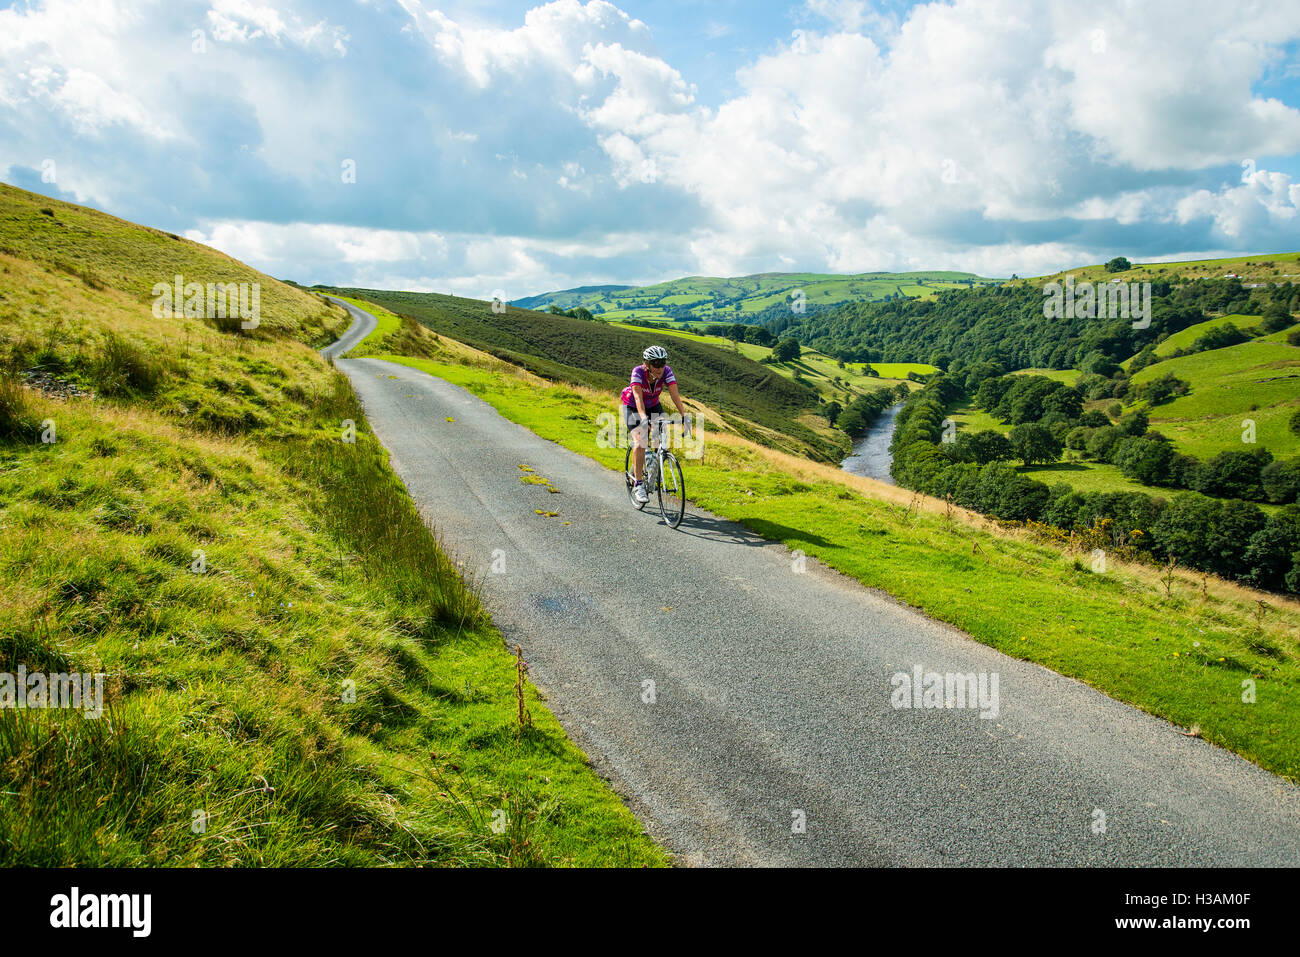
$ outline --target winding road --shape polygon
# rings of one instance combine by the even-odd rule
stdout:
[[[509,644],[521,643],[535,681],[565,728],[656,838],[688,865],[1148,866],[1300,865],[1300,789],[1245,760],[1044,668],[1004,656],[964,635],[732,523],[692,508],[677,532],[629,506],[621,477],[510,422],[467,391],[413,369],[373,359],[337,359],[410,493],[447,548],[484,587],[484,602]],[[926,672],[998,675],[997,709],[892,706],[893,680],[920,665]],[[355,321],[336,353],[342,355],[373,326],[373,318],[349,305]],[[559,494],[521,482],[521,463],[549,479]]]

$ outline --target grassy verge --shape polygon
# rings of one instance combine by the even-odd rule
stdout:
[[[42,197],[56,220],[111,237],[79,246],[86,279],[45,263],[0,252],[0,672],[104,673],[108,710],[97,720],[76,711],[0,708],[0,866],[662,865],[667,859],[568,739],[504,646],[457,567],[438,547],[366,425],[345,378],[323,362],[313,349],[347,327],[347,316],[317,299],[187,243],[186,277],[234,269],[263,283],[263,322],[252,336],[196,318],[156,319],[139,291],[172,274],[177,240]],[[0,212],[0,246],[21,251],[25,207],[15,201]],[[433,353],[438,344],[419,331],[419,347]],[[382,341],[402,343],[400,323]]]
[[[1108,558],[1104,573],[1094,572],[1091,552],[1072,553],[1023,529],[1003,529],[984,519],[901,490],[756,445],[736,435],[710,433],[703,460],[684,463],[693,502],[819,559],[867,585],[877,587],[1015,657],[1037,662],[1171,721],[1291,779],[1300,781],[1300,604],[1221,581],[1176,572],[1166,583],[1157,570]],[[608,405],[608,395],[568,384],[554,385],[499,363],[475,360],[437,361],[385,356],[462,385],[518,424],[612,469],[621,468],[622,452],[595,446],[596,418]]]

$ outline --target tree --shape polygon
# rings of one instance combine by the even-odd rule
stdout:
[[[843,408],[838,401],[833,400],[824,407],[824,413],[830,425],[833,427],[843,410]]]
[[[960,432],[956,438],[955,449],[956,455],[960,460],[982,465],[1011,458],[1014,453],[1010,441],[1002,434],[994,430],[983,430],[975,433]]]
[[[1079,425],[1071,429],[1067,434],[1065,442],[1066,447],[1072,450],[1079,451],[1084,451],[1091,434],[1091,430],[1083,425]]]
[[[801,356],[801,348],[797,340],[791,338],[787,338],[780,341],[775,347],[773,351],[773,356],[777,361],[784,362],[791,361],[797,359]]]
[[[1079,366],[1084,372],[1109,378],[1113,377],[1120,368],[1113,358],[1099,350],[1094,350],[1086,355],[1081,361]]]
[[[1110,420],[1105,414],[1099,410],[1094,409],[1083,412],[1080,418],[1080,425],[1091,429],[1105,427],[1110,425]]]
[[[1296,558],[1300,553],[1300,507],[1292,505],[1269,517],[1265,526],[1252,536],[1244,557],[1244,563],[1249,569],[1245,580],[1258,587],[1277,590],[1287,587],[1288,572],[1295,572]],[[1300,584],[1293,577],[1291,591],[1297,590],[1293,585]]]
[[[1147,431],[1149,424],[1149,417],[1140,410],[1135,410],[1123,418],[1119,423],[1119,429],[1125,436],[1141,436]]]
[[[1132,399],[1137,400],[1145,400],[1152,406],[1167,403],[1177,396],[1187,395],[1190,390],[1190,384],[1170,373],[1166,374],[1136,386],[1132,391]]]
[[[1122,435],[1118,428],[1114,426],[1105,426],[1095,430],[1087,440],[1086,451],[1089,456],[1101,462],[1108,462],[1112,452]]]
[[[1232,322],[1209,330],[1194,341],[1190,351],[1195,352],[1208,351],[1227,347],[1249,341],[1250,336],[1243,332]],[[1132,369],[1130,364],[1130,371],[1137,371]]]
[[[1132,269],[1132,264],[1126,257],[1118,256],[1107,262],[1105,268],[1107,272],[1120,272]]]
[[[1260,500],[1266,496],[1261,481],[1263,469],[1272,462],[1272,455],[1267,449],[1259,448],[1247,451],[1230,451],[1221,453],[1195,470],[1190,485],[1197,491],[1218,497]]]
[[[1268,465],[1261,471],[1260,478],[1261,486],[1268,501],[1283,504],[1300,501],[1300,457],[1287,460],[1279,460]]]
[[[1049,428],[1039,423],[1033,422],[1019,425],[1012,429],[1009,439],[1014,454],[1023,461],[1025,465],[1046,464],[1057,461],[1061,454],[1063,446],[1060,440],[1055,437]]]
[[[1170,480],[1175,452],[1168,442],[1152,434],[1135,437],[1128,437],[1121,440],[1113,452],[1112,460],[1125,476],[1146,485],[1165,485]]]
[[[1294,321],[1286,305],[1281,302],[1273,302],[1265,311],[1263,315],[1263,329],[1266,334],[1278,332],[1289,327]]]

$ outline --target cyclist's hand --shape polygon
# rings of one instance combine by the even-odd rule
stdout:
[[[690,437],[692,430],[691,424],[688,417],[684,416],[682,418],[682,433],[684,439]]]

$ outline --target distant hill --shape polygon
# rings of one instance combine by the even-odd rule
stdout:
[[[1000,284],[1003,280],[984,278],[971,273],[948,271],[928,271],[901,273],[878,272],[848,275],[807,273],[766,273],[734,278],[688,277],[648,286],[587,286],[541,294],[513,301],[519,308],[542,309],[552,305],[568,310],[581,305],[601,319],[620,321],[639,320],[693,322],[754,322],[792,306],[801,293],[805,308],[816,310],[853,302],[879,302],[897,299],[929,299],[941,291]]]
[[[584,298],[619,292],[636,288],[629,285],[589,285],[559,292],[549,293],[512,301],[511,305],[525,309],[544,309],[547,305],[554,304],[567,309],[583,304]]]
[[[1013,283],[1039,285],[1051,281],[1062,281],[1066,275],[1074,276],[1075,281],[1105,282],[1116,279],[1129,282],[1156,281],[1162,280],[1177,283],[1201,279],[1240,279],[1243,284],[1300,281],[1300,252],[1257,254],[1221,259],[1147,263],[1133,263],[1130,270],[1109,272],[1103,263],[1071,268],[1048,276],[1012,280]]]

